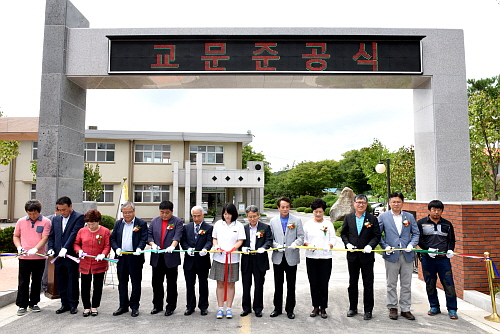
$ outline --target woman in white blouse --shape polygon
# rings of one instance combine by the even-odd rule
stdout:
[[[324,215],[326,208],[326,204],[324,200],[317,198],[310,204],[315,218],[304,223],[304,246],[314,247],[316,249],[310,249],[306,250],[306,264],[312,302],[314,308],[310,314],[311,318],[320,314],[323,319],[327,318],[326,310],[328,302],[328,286],[332,268],[332,254],[330,250],[336,245],[336,237],[334,228],[332,223],[324,220]]]

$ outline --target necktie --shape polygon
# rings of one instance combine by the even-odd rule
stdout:
[[[199,224],[195,224],[195,240],[197,240],[199,234],[200,226]]]

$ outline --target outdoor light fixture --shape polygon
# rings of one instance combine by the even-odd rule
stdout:
[[[387,196],[388,194],[387,201],[387,206],[390,211],[389,198],[391,192],[390,183],[390,159],[385,159],[385,163],[384,165],[384,160],[382,160],[375,166],[375,170],[376,172],[381,174],[387,171]]]

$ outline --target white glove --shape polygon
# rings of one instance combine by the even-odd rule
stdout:
[[[138,256],[140,255],[142,250],[139,248],[137,248],[135,252],[132,254]]]
[[[371,253],[372,251],[372,246],[368,245],[366,245],[363,250],[363,253]]]
[[[390,255],[394,253],[395,252],[391,250],[395,248],[394,247],[388,246],[385,248],[385,253],[386,255]]]
[[[428,253],[429,257],[434,258],[435,258],[437,254],[436,253]],[[428,250],[429,252],[433,252],[438,251],[438,249],[432,248],[428,248]]]
[[[452,250],[448,250],[446,255],[448,259],[449,258],[452,258],[454,256],[454,252]]]
[[[196,255],[194,253],[195,248],[188,248],[187,250],[187,254],[188,256],[192,256]]]
[[[295,249],[296,249],[296,245],[297,246],[295,242],[295,241],[291,243],[289,247],[288,245],[288,248]]]
[[[409,244],[408,244],[405,250],[405,252],[411,252],[413,249],[413,247],[411,243]]]
[[[160,247],[153,242],[152,246],[151,244],[151,249],[156,252],[160,250]]]
[[[285,247],[287,246],[283,245],[278,245],[277,249],[278,248],[279,248],[278,251],[279,252],[285,252]]]
[[[51,257],[55,255],[55,253],[53,249],[51,249],[47,252],[47,256]]]
[[[171,254],[174,250],[175,248],[174,246],[170,246],[166,248],[166,252]]]
[[[354,245],[353,245],[350,243],[349,242],[346,246],[347,249],[351,251],[349,252],[354,252],[352,250],[355,248]]]
[[[22,246],[18,246],[17,249],[18,255],[22,255],[20,254],[24,252],[24,250]]]
[[[59,251],[58,257],[65,257],[66,253],[67,253],[67,249],[65,248],[61,248],[60,253]]]
[[[207,255],[207,250],[206,249],[202,249],[199,253],[200,256],[204,256]]]
[[[83,258],[84,257],[83,254],[84,252],[81,248],[78,253],[79,258]]]
[[[222,254],[223,250],[224,249],[220,248],[217,244],[217,246],[213,246],[212,249],[213,251],[218,252],[220,253],[218,254]]]
[[[105,257],[105,255],[104,254],[100,254],[96,256],[95,260],[98,261],[102,261]]]
[[[38,252],[38,249],[36,248],[30,248],[32,249],[28,250],[27,255],[36,255],[34,254]]]
[[[117,248],[115,252],[117,256],[122,256],[121,252],[121,248]]]
[[[249,254],[249,247],[245,247],[247,246],[241,248],[243,249],[241,251],[245,254]]]
[[[265,249],[261,247],[262,248],[259,248],[257,249],[257,253],[261,254],[265,252]]]
[[[329,244],[327,244],[323,246],[322,249],[323,250],[328,251],[332,250],[331,249]]]

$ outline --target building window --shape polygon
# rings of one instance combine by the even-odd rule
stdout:
[[[85,148],[84,157],[85,161],[90,162],[115,162],[115,144],[111,143],[85,143]]]
[[[31,184],[30,195],[30,200],[35,200],[36,198],[36,184]]]
[[[196,162],[196,153],[202,153],[202,164],[224,164],[224,146],[214,145],[190,145],[190,159],[192,163]]]
[[[103,191],[99,196],[99,197],[96,202],[105,203],[113,203],[113,201],[114,185],[110,184],[101,184]],[[84,192],[84,197],[86,201],[90,200],[89,196],[87,192]]]
[[[37,141],[33,141],[32,144],[32,161],[37,160],[38,152],[38,143]]]
[[[135,163],[170,163],[171,145],[166,145],[157,144],[153,145],[151,144],[145,145],[141,144],[137,144],[135,147]]]
[[[146,185],[134,185],[134,202],[141,203],[159,203],[163,201],[169,200],[169,196],[170,192],[169,185],[153,185],[150,184]]]

